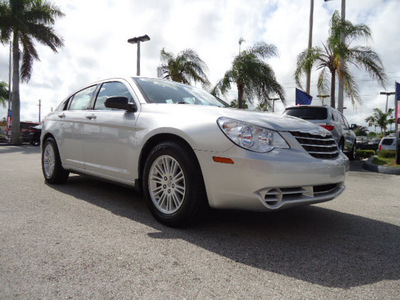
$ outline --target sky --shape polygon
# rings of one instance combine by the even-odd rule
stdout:
[[[73,91],[91,82],[113,76],[136,75],[136,45],[127,43],[127,39],[147,34],[151,40],[141,44],[141,76],[157,77],[157,68],[160,64],[160,52],[162,48],[175,54],[187,48],[195,50],[208,67],[207,74],[213,86],[230,67],[239,50],[238,40],[243,37],[242,50],[250,47],[259,42],[276,45],[279,56],[267,60],[275,72],[278,82],[285,88],[287,106],[295,105],[295,83],[293,78],[298,54],[308,46],[310,1],[304,0],[120,0],[65,0],[50,1],[59,7],[66,15],[56,21],[55,30],[64,40],[64,46],[56,53],[42,45],[36,44],[40,60],[34,62],[31,81],[21,84],[21,121],[38,121],[40,98],[42,117],[48,113]],[[379,85],[363,70],[352,66],[352,72],[358,84],[362,100],[361,104],[353,106],[348,98],[344,100],[345,115],[350,123],[367,126],[365,119],[372,114],[375,107],[385,110],[386,96],[379,94],[383,91],[394,92],[395,81],[400,82],[400,28],[399,24],[400,0],[346,0],[346,18],[354,24],[364,23],[372,30],[373,40],[359,42],[369,45],[381,56],[388,79],[385,88]],[[314,17],[313,46],[320,46],[327,40],[330,18],[335,10],[341,11],[341,0],[328,1],[314,0]],[[8,81],[9,45],[0,45],[0,81]],[[316,86],[318,73],[314,70],[311,80],[311,93],[314,105],[320,105]],[[275,102],[275,113],[282,113],[285,105]],[[234,89],[225,99],[229,102],[236,97]],[[394,107],[394,96],[389,96],[389,108]],[[6,116],[6,109],[0,107],[0,119]]]

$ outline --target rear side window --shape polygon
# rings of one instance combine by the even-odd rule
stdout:
[[[95,85],[80,91],[75,94],[72,99],[69,108],[69,110],[85,110],[89,108],[94,93],[96,89],[96,85]]]
[[[307,120],[322,120],[327,119],[327,109],[322,107],[293,107],[295,108],[290,108],[286,109],[285,114]]]
[[[395,139],[383,139],[382,141],[382,145],[392,145],[392,144],[394,140]]]

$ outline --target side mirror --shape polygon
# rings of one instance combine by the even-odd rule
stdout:
[[[106,99],[105,104],[104,102],[105,107],[110,108],[119,109],[123,109],[129,112],[136,112],[137,110],[135,103],[130,103],[128,98],[123,96],[118,96],[114,97],[110,97]]]

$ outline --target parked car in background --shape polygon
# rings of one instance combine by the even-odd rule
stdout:
[[[334,108],[327,106],[293,106],[285,109],[284,114],[292,116],[306,120],[323,127],[331,132],[332,135],[335,139],[340,149],[352,160],[355,158],[356,152],[356,137],[344,115]]]
[[[40,140],[42,125],[38,125],[31,127],[30,140],[30,144],[36,146],[40,145]]]
[[[385,137],[381,139],[378,146],[378,151],[385,150],[390,150],[395,151],[396,149],[396,137]]]
[[[38,125],[40,125],[40,123],[32,122],[20,122],[20,131],[22,142],[31,142],[31,138],[35,131],[34,127]]]
[[[66,182],[69,172],[87,174],[110,181],[138,188],[143,192],[151,212],[159,222],[172,226],[182,226],[191,223],[207,211],[207,207],[266,211],[327,201],[337,197],[344,189],[345,174],[349,167],[348,159],[338,148],[329,131],[309,122],[286,116],[227,108],[217,99],[203,90],[166,80],[136,77],[107,79],[90,84],[69,95],[54,111],[45,117],[42,130],[42,169],[46,181],[51,184]]]

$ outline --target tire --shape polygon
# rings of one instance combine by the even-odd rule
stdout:
[[[61,161],[57,145],[54,139],[50,137],[51,138],[47,138],[43,145],[42,156],[42,169],[46,182],[53,184],[57,184],[64,183],[67,179],[70,173],[64,169],[61,164]]]
[[[347,155],[350,161],[351,159],[351,161],[355,160],[356,156],[356,149],[355,145],[353,145],[352,149]]]
[[[172,227],[181,227],[191,225],[198,221],[202,217],[206,210],[207,206],[207,202],[203,178],[196,157],[190,152],[179,144],[172,142],[163,142],[152,149],[145,163],[142,182],[143,186],[143,192],[150,210],[153,215],[159,222]]]

